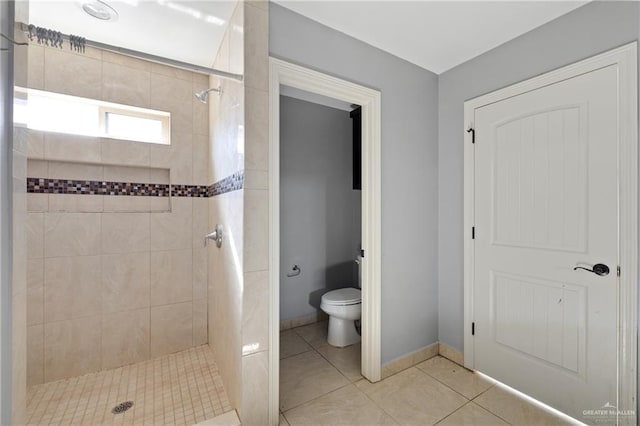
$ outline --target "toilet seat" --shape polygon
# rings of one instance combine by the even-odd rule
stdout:
[[[360,304],[361,302],[361,290],[354,288],[350,287],[335,290],[325,293],[322,297],[322,303],[327,305],[338,306],[344,306]]]

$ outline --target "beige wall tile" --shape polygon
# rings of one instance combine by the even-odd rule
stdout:
[[[150,313],[149,308],[137,310],[107,314],[102,317],[102,369],[108,369],[143,361],[149,358],[150,328]]]
[[[241,418],[242,424],[251,425],[255,425],[268,424],[268,398],[265,398],[265,394],[269,386],[269,375],[268,371],[269,355],[269,351],[265,351],[242,357],[242,369],[243,383],[242,390],[243,394],[242,401],[242,411]]]
[[[44,288],[45,308],[44,312],[45,322],[73,319],[100,314],[101,310],[100,290],[101,276],[101,261],[100,256],[79,256],[77,257],[69,257],[45,259],[45,283]]]
[[[28,159],[27,166],[27,177],[45,178],[49,177],[48,174],[48,169],[49,163],[48,161],[32,159]]]
[[[171,197],[149,197],[149,212],[170,212],[171,208]]]
[[[102,58],[103,62],[109,62],[109,63],[121,65],[138,70],[150,72],[152,63],[147,61],[136,58],[129,56],[120,54],[106,50],[102,51]]]
[[[28,213],[26,221],[27,253],[27,258],[31,259],[44,257],[44,213]]]
[[[148,166],[150,162],[149,150],[154,144],[132,141],[118,140],[105,138],[100,141],[100,146],[102,162],[106,164],[140,166]]]
[[[27,293],[27,317],[26,322],[27,326],[42,324],[44,321],[44,286],[28,288]]]
[[[68,256],[95,255],[100,253],[100,234],[101,218],[99,213],[47,213],[45,216],[45,257]]]
[[[150,146],[150,165],[154,167],[165,168],[170,169],[170,182],[173,184],[190,184],[193,178],[192,161],[192,134],[188,133],[172,133],[172,142],[170,146],[164,145],[154,145]]]
[[[48,195],[46,194],[29,193],[27,196],[27,212],[44,212],[48,211]]]
[[[192,180],[193,184],[198,185],[208,185],[213,182],[209,182],[208,170],[209,152],[209,145],[208,136],[204,135],[199,135],[195,134],[193,138],[192,159],[192,171],[193,175]]]
[[[193,248],[198,249],[205,247],[204,242],[204,237],[210,232],[208,220],[209,212],[209,202],[208,198],[193,198],[192,228]]]
[[[53,179],[89,180],[96,181],[101,181],[103,178],[103,166],[95,164],[77,163],[54,161],[48,161],[48,173],[46,177]]]
[[[62,194],[50,194],[48,200],[48,211],[53,212],[86,213],[98,213],[103,211],[104,200],[105,196],[94,195]]]
[[[95,137],[89,137],[56,133],[45,133],[44,138],[44,158],[48,160],[74,161],[92,163],[99,163],[101,159],[100,139]]]
[[[244,58],[245,80],[245,87],[249,87],[264,90],[268,90],[268,58],[269,54],[268,41],[269,28],[268,11],[248,4],[244,9],[244,39],[245,53]]]
[[[34,44],[30,44],[28,48],[28,67],[27,65],[28,72],[27,83],[29,88],[37,89],[41,90],[44,89],[44,48]]]
[[[193,299],[193,291],[192,278],[193,274],[192,259],[192,249],[183,250],[154,252],[151,253],[151,281],[150,286],[151,290],[150,297],[151,306],[157,306],[189,301]]]
[[[207,300],[205,299],[203,300],[194,300],[193,305],[193,345],[201,345],[207,343],[208,340],[207,335]]]
[[[44,381],[44,325],[40,324],[40,325],[29,326],[26,331],[27,335],[27,386],[31,386],[43,383]]]
[[[41,257],[37,259],[27,259],[27,288],[38,288],[44,286],[44,261]]]
[[[245,190],[244,224],[244,271],[248,272],[264,270],[268,269],[268,191],[264,190]]]
[[[243,351],[243,355],[266,350],[269,348],[269,275],[268,271],[262,271],[258,272],[244,273],[243,310],[242,333]]]
[[[170,170],[167,168],[149,168],[149,182],[159,184],[170,184]]]
[[[93,99],[100,99],[101,95],[102,65],[100,60],[94,59],[87,56],[80,56],[57,49],[45,49],[44,54],[45,65],[44,82],[44,86],[45,90]]]
[[[101,288],[102,312],[107,313],[126,311],[148,307],[150,302],[150,254],[145,252],[102,256],[102,271]]]
[[[269,183],[269,176],[268,171],[258,170],[244,170],[244,189],[268,189]]]
[[[82,375],[100,370],[101,362],[101,318],[99,314],[95,316],[44,324],[44,362],[45,382]]]
[[[44,133],[40,131],[29,129],[27,131],[27,152],[28,158],[35,158],[44,159],[45,150],[44,143]]]
[[[174,67],[170,67],[162,64],[155,63],[151,63],[151,71],[156,74],[159,74],[163,76],[170,77],[176,79],[188,81],[192,81],[194,73],[193,72]]]
[[[151,183],[150,176],[150,169],[146,167],[126,166],[106,165],[104,167],[104,181],[122,182],[143,183]]]
[[[149,213],[104,213],[102,216],[102,253],[109,254],[140,252],[148,251],[150,246],[150,222]]]
[[[188,348],[192,345],[192,331],[193,327],[192,316],[192,302],[154,307],[151,308],[151,331],[150,352],[151,358],[175,352]]]
[[[150,203],[150,197],[132,196],[104,196],[104,212],[151,212]],[[169,197],[162,197],[166,199],[166,209],[169,209]]]
[[[127,66],[110,62],[103,62],[102,67],[103,78],[102,79],[102,100],[128,105],[140,107],[148,107],[150,103],[150,72]]]
[[[150,218],[151,224],[151,250],[172,250],[192,248],[192,199],[189,197],[172,197],[171,204],[171,212],[165,213],[153,213]]]
[[[172,131],[187,133],[192,133],[193,129],[192,110],[192,100],[193,96],[191,79],[188,81],[165,76],[157,73],[151,73],[151,108],[171,112],[171,125]]]
[[[207,249],[201,248],[193,248],[193,300],[207,300],[207,286],[208,264],[208,256]]]
[[[268,139],[269,126],[268,119],[269,110],[268,97],[268,92],[247,87],[245,90],[245,115],[246,119],[245,134],[245,169],[260,170],[268,170],[268,154],[269,150]]]

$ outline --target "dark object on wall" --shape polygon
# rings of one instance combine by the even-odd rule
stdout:
[[[354,110],[350,112],[350,116],[353,121],[353,190],[361,190],[361,143],[362,139],[361,124],[361,107],[357,106]]]

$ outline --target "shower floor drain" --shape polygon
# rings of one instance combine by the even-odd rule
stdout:
[[[124,412],[128,410],[134,405],[133,401],[128,401],[121,403],[116,406],[111,410],[113,414],[119,414]]]

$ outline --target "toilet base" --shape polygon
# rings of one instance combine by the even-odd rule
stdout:
[[[331,346],[338,347],[345,347],[360,342],[361,338],[356,329],[354,320],[349,320],[337,318],[333,316],[329,316],[328,337],[328,342]]]

